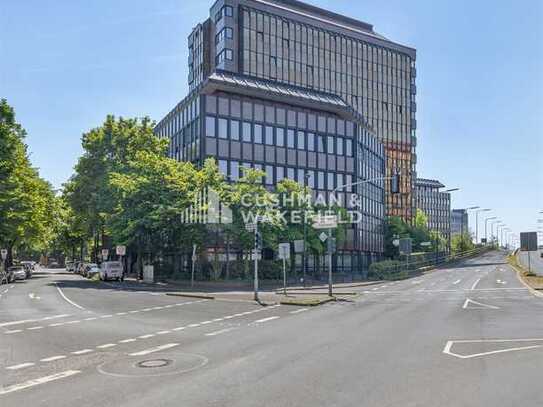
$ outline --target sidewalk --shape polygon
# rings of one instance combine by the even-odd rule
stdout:
[[[335,300],[347,300],[357,295],[361,288],[380,283],[380,280],[356,283],[339,283],[333,285],[334,298],[328,297],[328,285],[320,285],[304,287],[300,286],[288,287],[286,297],[283,293],[282,288],[278,288],[276,284],[263,283],[259,292],[259,300],[263,305],[278,304],[312,306]],[[190,281],[171,281],[155,283],[146,283],[129,277],[124,280],[138,287],[158,288],[167,295],[228,301],[255,302],[252,284],[245,282],[195,282],[194,287],[190,288]]]

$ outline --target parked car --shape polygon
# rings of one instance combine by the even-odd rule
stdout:
[[[66,271],[71,272],[75,271],[74,270],[74,262],[67,262],[66,265]]]
[[[8,268],[8,271],[12,271],[13,273],[13,280],[25,280],[26,278],[26,272],[24,266],[20,265],[16,265],[18,266],[13,266]]]
[[[94,263],[85,263],[83,268],[82,275],[85,277],[89,277],[88,273],[90,269],[94,268],[98,268],[98,265]]]
[[[100,273],[100,266],[99,268],[96,264],[92,264],[92,267],[88,268],[86,272],[86,277],[91,278],[96,275],[99,275]]]
[[[100,279],[104,281],[111,279],[115,279],[118,281],[123,281],[124,279],[123,266],[121,262],[117,261],[108,261],[102,263],[100,267]]]
[[[83,262],[81,262],[78,267],[77,271],[76,272],[81,275],[83,275],[84,270],[87,263]]]
[[[32,262],[30,261],[22,261],[21,264],[24,268],[26,273],[26,277],[27,279],[32,277],[32,274],[34,270],[34,266]]]

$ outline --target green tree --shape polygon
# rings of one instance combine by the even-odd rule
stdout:
[[[451,244],[451,251],[455,254],[471,250],[474,248],[474,243],[473,245],[472,239],[468,232],[463,234],[457,234],[452,237]]]
[[[52,237],[51,228],[55,211],[55,200],[51,185],[40,177],[38,172],[31,164],[24,141],[26,133],[22,126],[16,122],[14,109],[3,98],[0,102],[0,245],[8,249],[8,265],[12,262],[14,248],[26,255],[35,251],[44,251]]]

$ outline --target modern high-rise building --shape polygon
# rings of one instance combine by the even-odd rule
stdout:
[[[428,229],[432,231],[436,231],[440,232],[442,236],[448,240],[450,236],[451,226],[450,193],[446,192],[442,192],[439,190],[445,186],[437,180],[417,178],[415,182],[416,190],[416,207],[424,212],[428,219]]]
[[[451,235],[458,235],[462,234],[469,233],[468,220],[468,213],[466,209],[453,209],[451,213]]]
[[[280,179],[289,178],[309,186],[316,195],[328,197],[336,190],[346,209],[354,201],[361,220],[348,226],[345,240],[334,259],[334,271],[350,273],[363,271],[373,261],[381,259],[384,251],[384,222],[387,204],[391,213],[410,217],[412,208],[411,175],[414,165],[414,122],[411,118],[414,107],[414,50],[396,44],[373,32],[370,25],[296,1],[220,0],[212,4],[210,18],[195,27],[189,37],[189,94],[156,125],[155,134],[170,140],[170,156],[201,164],[207,157],[216,157],[220,170],[232,181],[238,179],[244,167],[260,168],[265,172],[264,182],[271,190]],[[389,196],[386,201],[384,176],[397,171],[403,174],[400,198]],[[237,255],[235,242],[225,242],[225,236],[219,236],[213,250],[229,250],[224,259]],[[323,257],[309,257],[308,270],[319,270]]]
[[[397,172],[402,174],[399,194],[386,194],[386,214],[411,219],[414,206],[414,180],[416,176],[416,70],[415,66],[416,50],[388,39],[374,31],[372,25],[361,21],[294,0],[218,0],[212,5],[210,18],[195,27],[189,39],[189,87],[193,90],[214,71],[218,70],[335,95],[364,118],[384,145],[387,156],[387,176]]]

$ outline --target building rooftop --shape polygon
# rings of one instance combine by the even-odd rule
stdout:
[[[431,179],[417,178],[415,181],[415,185],[418,187],[423,187],[438,188],[442,188],[446,186],[440,182],[441,181]]]

